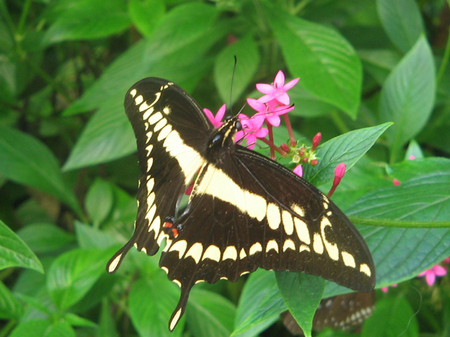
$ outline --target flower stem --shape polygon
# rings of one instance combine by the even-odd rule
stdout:
[[[291,124],[289,119],[288,114],[284,114],[283,116],[285,121],[289,136],[290,140],[290,144],[291,146],[295,146],[296,144],[295,138],[293,132]]]

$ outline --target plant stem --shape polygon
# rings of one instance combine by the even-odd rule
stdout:
[[[343,134],[348,132],[349,130],[336,110],[333,110],[330,115],[333,121],[338,128],[340,132],[341,133]]]
[[[447,67],[450,56],[450,28],[449,30],[449,34],[448,34],[446,46],[441,64],[440,65],[436,80],[436,85],[438,86],[441,81]]]
[[[389,227],[396,228],[450,228],[450,221],[418,221],[398,220],[378,219],[361,217],[349,216],[350,220],[355,223],[360,224],[375,226]]]

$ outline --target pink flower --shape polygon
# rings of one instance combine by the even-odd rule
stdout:
[[[294,169],[293,172],[299,176],[302,177],[303,172],[302,167],[302,165],[301,164],[297,165]]]
[[[247,101],[250,107],[259,112],[252,117],[258,122],[262,124],[265,119],[271,125],[277,127],[280,125],[280,117],[278,116],[285,114],[290,111],[295,107],[291,106],[277,106],[276,102],[272,101],[265,103],[263,103],[258,100],[248,98]]]
[[[410,160],[414,160],[416,157],[414,155],[410,155],[408,159]]]
[[[318,133],[313,137],[312,146],[312,151],[313,151],[319,146],[321,139],[322,136],[320,132]]]
[[[268,130],[264,128],[261,128],[262,124],[260,119],[249,118],[243,114],[239,114],[239,118],[243,129],[242,131],[238,131],[235,135],[235,139],[239,141],[239,140],[246,139],[247,143],[249,149],[253,149],[257,138],[263,138],[267,136]]]
[[[447,273],[447,269],[444,267],[438,264],[426,270],[418,275],[418,277],[422,277],[425,276],[427,284],[431,287],[435,282],[437,276],[440,277],[445,276]]]
[[[335,175],[332,187],[327,195],[329,197],[331,197],[334,192],[336,188],[339,184],[343,176],[345,175],[346,167],[345,163],[341,163],[337,165],[335,169]]]
[[[381,290],[385,293],[387,293],[390,286],[391,287],[396,287],[399,285],[397,284],[392,284],[392,285],[384,287],[381,288]]]
[[[290,99],[286,92],[288,90],[292,88],[299,80],[299,77],[285,84],[285,77],[284,73],[280,70],[277,74],[274,80],[273,85],[261,83],[256,84],[256,89],[265,95],[258,99],[261,103],[265,103],[275,99],[280,105],[290,105]]]
[[[399,186],[401,184],[399,180],[395,179],[393,179],[393,183],[395,186]]]
[[[209,120],[213,125],[216,129],[220,127],[223,123],[222,120],[225,114],[226,110],[226,106],[225,104],[220,107],[215,116],[213,114],[209,109],[204,108],[203,110]]]

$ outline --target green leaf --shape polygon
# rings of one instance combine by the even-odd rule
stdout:
[[[304,332],[305,336],[311,336],[312,324],[315,313],[322,298],[325,285],[325,279],[316,276],[303,273],[281,272],[277,272],[276,275],[280,293],[287,307]]]
[[[228,104],[232,104],[237,100],[252,81],[260,62],[260,58],[257,46],[250,34],[240,40],[232,44],[225,47],[218,55],[215,60],[214,69],[214,80],[222,102]],[[236,68],[234,72],[234,57],[236,56],[237,62]],[[230,89],[233,95],[230,102]]]
[[[142,336],[151,337],[180,336],[182,335],[185,319],[182,318],[175,329],[172,333],[168,330],[168,326],[169,320],[178,300],[179,292],[172,282],[169,282],[166,275],[160,269],[150,278],[142,278],[135,282],[129,296],[129,311],[131,320],[138,333]]]
[[[450,228],[419,228],[425,225],[432,225],[438,222],[443,226],[450,227],[450,197],[448,193],[450,189],[450,161],[446,160],[442,165],[428,166],[424,173],[408,180],[399,185],[381,189],[367,194],[358,200],[345,212],[355,224],[398,225],[406,228],[371,226],[358,226],[359,230],[365,239],[372,253],[377,272],[377,287],[386,286],[406,280],[417,275],[450,255]]]
[[[360,100],[362,80],[362,68],[361,63],[353,47],[337,32],[331,28],[301,19],[272,7],[266,11],[269,22],[280,45],[288,68],[292,76],[301,78],[299,83],[309,92],[319,98],[341,109],[352,118],[356,117]]]
[[[116,323],[112,316],[111,309],[107,297],[105,297],[102,302],[100,315],[99,328],[96,337],[118,337],[120,336],[116,328],[115,323]]]
[[[368,151],[380,136],[392,123],[385,123],[380,125],[352,131],[334,138],[321,145],[317,149],[316,154],[319,159],[319,164],[315,166],[306,165],[304,169],[304,177],[314,185],[318,186],[333,180],[334,176],[334,170],[339,163],[345,163],[347,171]]]
[[[99,109],[90,120],[77,142],[64,166],[64,170],[69,170],[108,161],[122,157],[131,153],[136,149],[134,135],[123,109],[123,98],[129,87],[142,78],[149,76],[161,76],[175,82],[188,91],[193,88],[211,63],[210,59],[205,57],[206,53],[213,44],[225,34],[223,27],[212,27],[215,11],[212,6],[194,3],[177,7],[169,13],[155,31],[151,39],[137,43],[115,61],[83,96],[64,113],[71,114],[94,109]],[[179,40],[180,31],[179,20],[196,23],[196,33],[183,41]],[[185,29],[184,33],[192,31]]]
[[[401,56],[398,52],[391,50],[381,49],[383,50],[366,50],[358,51],[358,54],[361,59],[363,63],[364,69],[376,80],[378,84],[382,85],[391,72],[395,65],[401,60]]]
[[[395,68],[389,76],[382,88],[380,100],[380,115],[382,121],[394,121],[393,127],[389,129],[386,135],[391,146],[391,163],[395,162],[398,158],[403,145],[419,133],[426,124],[431,113],[433,107],[435,96],[435,74],[433,56],[430,48],[424,36],[422,36],[415,45]]]
[[[366,321],[362,330],[361,336],[366,337],[376,337],[380,336],[393,337],[397,336],[412,337],[418,337],[418,325],[415,313],[407,301],[402,295],[395,298],[387,298],[377,301],[375,309],[371,316]]]
[[[46,332],[52,324],[46,320],[28,320],[30,321],[25,321],[18,324],[11,333],[8,337],[21,337],[25,336],[30,337],[39,337],[48,336]]]
[[[420,159],[424,157],[423,152],[420,146],[417,142],[416,140],[412,139],[409,144],[405,154],[405,160],[412,160],[409,158],[413,157],[413,159]]]
[[[130,20],[127,14],[125,1],[121,0],[79,0],[75,2],[68,0],[64,0],[64,2],[58,4],[60,11],[57,19],[50,27],[47,31],[44,38],[44,43],[49,44],[69,40],[95,39],[105,37],[118,33],[127,28],[130,24]]]
[[[265,329],[279,319],[279,315],[287,309],[280,295],[274,273],[266,270],[259,269],[251,274],[246,282],[240,298],[237,310],[235,328],[231,336],[247,337],[254,336]]]
[[[26,134],[20,132],[14,129],[0,126],[0,167],[0,173],[5,177],[21,184],[27,185],[54,196],[76,211],[81,215],[82,212],[73,193],[66,185],[64,181],[56,159],[46,146],[36,139]]]
[[[116,236],[109,232],[99,230],[90,226],[77,221],[75,221],[75,230],[78,243],[81,248],[106,248],[110,247],[115,244],[121,243],[116,237]]]
[[[64,315],[64,319],[72,326],[82,327],[97,328],[97,324],[85,318],[79,316],[72,313],[67,313]]]
[[[165,6],[164,1],[158,0],[147,0],[143,1],[139,0],[131,0],[128,4],[128,12],[134,25],[135,25],[137,30],[145,37],[150,37],[158,23],[163,19],[165,12]]]
[[[416,2],[413,0],[397,0],[393,1],[389,0],[377,0],[377,9],[384,29],[391,40],[402,52],[406,52],[412,48],[421,34],[425,36],[425,30],[419,9]]]
[[[222,296],[210,291],[194,288],[191,293],[189,299],[186,312],[186,319],[189,326],[189,330],[194,336],[199,337],[219,336],[229,337],[233,329],[236,310],[235,306],[228,300]]]
[[[48,273],[47,282],[47,288],[53,301],[58,308],[63,309],[67,309],[79,301],[91,288],[105,271],[105,267],[108,260],[113,253],[113,250],[79,249],[71,251],[59,256],[52,264]]]
[[[74,235],[65,231],[53,224],[47,223],[43,223],[41,224],[32,224],[20,229],[17,233],[22,240],[24,240],[31,250],[37,254],[55,251],[67,246],[75,241]]]
[[[114,195],[113,190],[111,184],[104,181],[100,179],[96,179],[89,189],[86,196],[85,205],[86,210],[94,226],[95,227],[99,227],[107,217],[112,210],[114,202]]]
[[[0,220],[0,270],[11,267],[18,267],[29,268],[43,273],[44,271],[42,265],[36,256],[24,242],[7,226]]]
[[[18,321],[22,317],[23,313],[23,307],[21,304],[11,292],[4,284],[3,282],[0,282],[0,319],[14,320]]]

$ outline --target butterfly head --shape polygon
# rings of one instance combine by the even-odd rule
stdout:
[[[234,137],[237,132],[242,130],[242,125],[238,117],[229,117],[225,120],[224,124],[213,132],[210,137],[208,142],[207,153],[207,158],[213,161],[218,159],[219,154],[224,150],[233,149],[235,145],[234,141]]]

